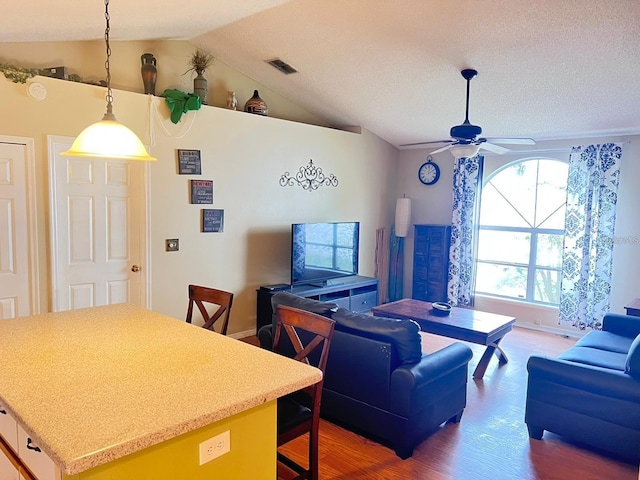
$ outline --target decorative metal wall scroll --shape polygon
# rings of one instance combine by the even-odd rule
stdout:
[[[281,177],[279,182],[281,186],[295,186],[296,184],[309,191],[315,190],[322,185],[336,187],[338,186],[338,179],[333,173],[326,177],[321,168],[317,167],[313,164],[313,160],[310,160],[308,165],[304,166],[301,166],[295,176],[291,176],[289,172],[285,172]]]

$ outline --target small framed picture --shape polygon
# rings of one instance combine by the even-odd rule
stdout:
[[[191,180],[191,204],[213,204],[213,180]]]
[[[224,228],[224,210],[220,209],[202,209],[202,233],[219,233],[223,232]]]
[[[186,175],[201,175],[201,159],[200,150],[193,150],[177,149],[178,161],[178,173]]]

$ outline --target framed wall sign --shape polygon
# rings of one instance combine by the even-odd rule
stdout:
[[[223,232],[224,226],[224,210],[220,209],[202,209],[202,232],[207,233],[218,233]]]
[[[201,161],[200,150],[193,150],[177,149],[178,159],[178,174],[195,175],[201,175]]]
[[[191,180],[191,204],[213,204],[213,181],[209,180]]]

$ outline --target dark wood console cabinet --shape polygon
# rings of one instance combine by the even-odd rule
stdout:
[[[414,299],[431,302],[437,301],[442,302],[447,302],[448,267],[449,263],[449,247],[451,235],[451,225],[415,225],[412,295]]]
[[[333,280],[332,284],[320,287],[316,286],[304,285],[291,287],[285,284],[261,286],[257,291],[257,330],[264,325],[272,324],[271,296],[280,291],[286,291],[302,297],[335,303],[339,306],[355,312],[367,312],[373,307],[378,305],[378,279],[364,276],[352,276]]]

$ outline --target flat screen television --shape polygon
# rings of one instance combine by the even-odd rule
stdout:
[[[322,286],[335,279],[358,274],[359,222],[335,222],[333,223],[312,223],[292,224],[291,235],[291,285],[307,284]]]

